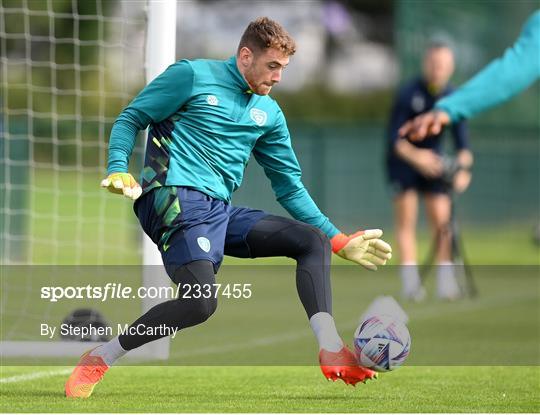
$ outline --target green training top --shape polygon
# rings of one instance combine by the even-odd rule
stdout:
[[[448,113],[453,123],[465,118],[469,118],[481,112],[506,101],[527,88],[540,77],[540,11],[536,11],[529,18],[525,24],[519,38],[514,45],[506,50],[503,56],[493,61],[470,80],[450,95],[440,100],[435,107]]]
[[[150,127],[145,158],[145,165],[141,175],[143,194],[155,187],[167,185],[191,187],[217,199],[229,202],[232,194],[241,184],[245,168],[252,152],[270,180],[278,202],[296,219],[316,226],[330,237],[340,232],[320,211],[301,182],[301,170],[291,145],[291,141],[285,118],[277,103],[271,97],[257,95],[251,92],[247,83],[237,68],[235,56],[226,61],[212,60],[182,60],[173,64],[143,89],[139,94],[122,112],[113,125],[109,145],[108,173],[128,171],[128,163],[138,131]]]

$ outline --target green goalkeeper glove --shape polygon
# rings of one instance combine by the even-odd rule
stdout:
[[[383,231],[379,229],[369,229],[371,230],[360,231],[350,235],[346,235],[341,233],[331,238],[332,251],[343,258],[357,263],[370,270],[377,270],[377,266],[386,264],[387,260],[391,259],[392,247],[387,243],[379,238],[383,235]]]
[[[101,182],[101,187],[107,188],[110,192],[118,194],[122,194],[125,196],[135,200],[142,194],[142,188],[137,182],[131,174],[127,173],[112,173],[106,178]]]

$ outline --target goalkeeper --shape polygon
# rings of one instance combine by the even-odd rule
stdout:
[[[301,171],[294,153],[284,116],[279,107],[268,95],[281,76],[295,50],[295,42],[278,23],[267,18],[259,18],[249,24],[241,39],[235,56],[226,61],[204,60],[182,60],[175,63],[142,90],[117,119],[111,132],[109,147],[108,176],[101,185],[135,200],[134,209],[144,230],[158,246],[168,274],[174,283],[214,287],[215,277],[224,255],[246,258],[288,256],[297,261],[296,279],[298,292],[319,345],[319,359],[323,373],[327,378],[353,384],[375,377],[375,373],[358,365],[353,355],[340,338],[333,319],[330,280],[330,251],[373,270],[391,258],[391,247],[381,239],[382,230],[369,230],[351,235],[342,234],[320,211],[301,182]],[[88,397],[111,365],[125,353],[163,336],[122,334],[104,345],[85,353],[66,383],[65,392],[67,397]],[[134,322],[132,326],[184,328],[205,322],[216,311],[217,301],[213,294],[208,298],[175,299],[157,305]],[[236,207],[230,204],[231,194],[238,188],[251,153],[264,170],[280,203],[295,219],[276,216],[255,209]],[[137,133],[150,125],[141,187],[128,172],[128,163]]]
[[[404,123],[399,130],[400,135],[414,141],[420,141],[429,136],[439,134],[444,126],[453,123],[475,116],[475,115],[507,101],[530,86],[540,78],[540,10],[536,10],[526,22],[519,37],[513,46],[508,48],[501,57],[493,61],[451,95],[439,101],[433,110]]]

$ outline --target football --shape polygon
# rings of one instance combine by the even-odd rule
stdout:
[[[369,317],[363,321],[354,333],[354,345],[356,357],[360,365],[379,372],[384,372],[393,370],[402,365],[408,356],[410,351],[411,341],[410,334],[405,324],[400,320],[394,317],[386,315],[379,315]]]

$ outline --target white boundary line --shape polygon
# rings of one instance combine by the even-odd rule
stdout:
[[[72,369],[63,369],[59,370],[55,370],[43,371],[34,372],[26,374],[18,375],[2,378],[0,378],[0,384],[21,382],[28,381],[41,378],[56,376],[65,375],[71,373]]]

